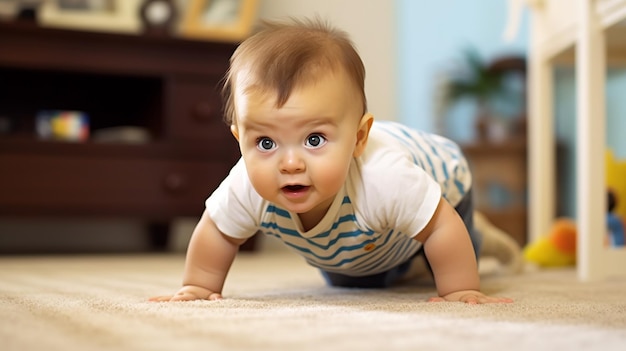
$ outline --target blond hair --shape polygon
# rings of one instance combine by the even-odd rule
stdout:
[[[230,59],[230,67],[226,75],[223,91],[225,102],[225,121],[230,124],[236,123],[235,96],[236,89],[247,91],[258,89],[263,92],[276,94],[276,107],[280,108],[286,103],[294,89],[314,82],[325,74],[343,70],[354,84],[355,89],[362,99],[363,113],[367,112],[367,103],[364,89],[365,69],[362,61],[347,33],[332,27],[318,18],[301,20],[292,18],[290,22],[264,22],[262,30],[241,43]]]

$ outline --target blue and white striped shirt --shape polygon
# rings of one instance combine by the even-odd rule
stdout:
[[[238,238],[249,238],[258,230],[268,235],[275,236],[303,257],[311,265],[327,271],[356,276],[375,274],[388,270],[406,261],[420,248],[421,244],[413,239],[429,222],[442,196],[454,206],[459,203],[471,184],[471,176],[466,162],[456,145],[445,138],[414,130],[392,122],[375,122],[370,133],[366,149],[362,156],[352,162],[346,182],[323,219],[312,229],[304,231],[298,216],[263,199],[256,193],[247,176],[245,166],[241,160],[221,185],[206,201],[207,209],[212,219],[224,234]]]

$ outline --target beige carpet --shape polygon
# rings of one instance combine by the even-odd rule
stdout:
[[[178,288],[183,262],[183,255],[151,256],[0,257],[0,350],[374,350],[626,350],[626,280],[588,284],[578,283],[572,269],[533,272],[517,276],[499,276],[492,273],[483,277],[483,287],[487,292],[517,299],[514,304],[470,306],[458,303],[429,303],[424,301],[434,293],[431,286],[415,284],[382,291],[345,290],[326,287],[316,271],[289,253],[241,254],[236,260],[224,292],[226,299],[216,302],[146,303],[147,296],[173,292]]]

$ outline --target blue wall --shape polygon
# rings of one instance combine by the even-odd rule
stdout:
[[[463,50],[471,46],[477,48],[484,58],[489,59],[502,55],[515,54],[526,54],[527,31],[526,14],[515,42],[507,43],[502,39],[507,15],[506,0],[468,0],[460,1],[446,0],[432,1],[396,0],[398,12],[399,54],[399,109],[399,120],[410,126],[429,131],[435,131],[433,116],[433,93],[437,75],[448,70],[462,58]],[[460,111],[455,111],[448,117],[451,137],[458,140],[471,138],[474,113],[471,106],[460,106]]]

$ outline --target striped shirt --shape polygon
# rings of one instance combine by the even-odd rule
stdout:
[[[471,176],[466,162],[455,143],[442,137],[410,129],[394,122],[375,122],[370,133],[366,149],[362,156],[353,160],[345,184],[337,195],[324,218],[312,229],[304,231],[298,216],[263,199],[256,193],[247,176],[244,163],[240,160],[225,180],[206,201],[207,210],[212,219],[224,234],[237,238],[247,238],[259,231],[278,238],[303,257],[310,264],[326,271],[355,276],[362,276],[384,272],[408,260],[420,248],[421,243],[413,239],[429,222],[442,196],[453,206],[459,203],[471,184]]]

